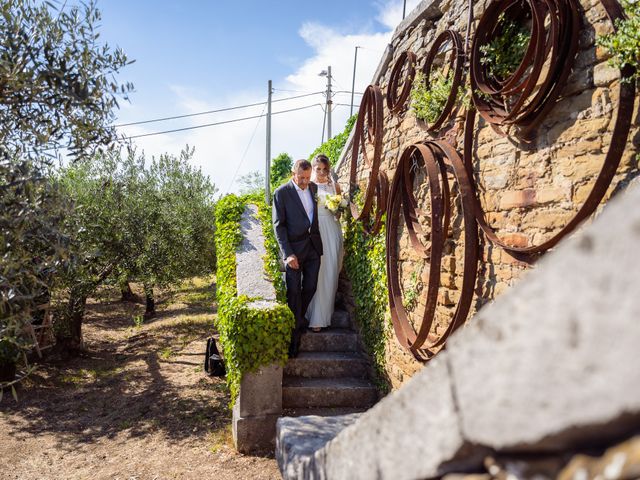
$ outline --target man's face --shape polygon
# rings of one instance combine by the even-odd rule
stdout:
[[[299,168],[297,172],[293,172],[293,180],[300,189],[305,190],[308,186],[310,181],[312,169],[303,170]]]

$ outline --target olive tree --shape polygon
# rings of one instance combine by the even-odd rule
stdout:
[[[0,361],[4,359],[15,360],[15,349],[25,322],[31,319],[42,295],[46,295],[52,279],[68,259],[67,240],[61,229],[61,220],[67,216],[69,204],[64,200],[50,174],[51,161],[61,149],[65,148],[72,158],[78,158],[113,142],[116,137],[112,125],[113,111],[132,88],[130,84],[119,85],[114,76],[129,62],[121,51],[100,43],[97,28],[100,15],[94,4],[74,6],[64,10],[51,3],[32,0],[5,0],[0,7],[0,145],[0,215],[2,270],[0,289]]]

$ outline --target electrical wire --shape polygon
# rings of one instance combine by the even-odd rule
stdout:
[[[212,110],[188,114],[165,117],[141,121],[132,122],[114,125],[114,127],[121,127],[144,124],[191,117],[205,115],[215,113],[228,111],[258,106],[267,104],[268,102],[264,101],[255,103]],[[321,94],[326,92],[322,91],[321,92],[305,93],[307,94],[271,100],[273,103],[296,99]]]
[[[238,173],[245,159],[247,153],[252,143],[263,116],[264,116],[264,111],[268,105],[265,105],[259,117],[255,127],[248,143],[245,149],[240,161],[228,186],[226,190],[225,195],[228,193],[235,180]]]
[[[125,137],[125,139],[133,139],[164,134],[184,131],[202,128],[219,125],[232,123],[259,118],[265,116],[264,114],[229,120],[205,124],[169,130],[136,135]],[[310,108],[322,105],[317,103],[310,105],[284,110],[272,113],[272,115],[276,115],[296,111]]]

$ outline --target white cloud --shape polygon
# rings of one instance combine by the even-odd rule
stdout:
[[[393,30],[402,19],[403,1],[389,0],[380,4],[380,11],[376,18],[380,23]],[[406,16],[419,4],[421,0],[406,0]]]
[[[334,102],[332,121],[334,135],[341,132],[348,117],[355,47],[359,45],[355,89],[361,93],[370,82],[392,33],[402,14],[402,2],[395,0],[379,4],[377,19],[389,29],[384,33],[354,32],[340,32],[329,26],[313,22],[304,23],[299,30],[300,37],[313,49],[313,54],[299,64],[293,73],[282,79],[274,79],[274,99],[292,96],[298,94],[281,90],[319,92],[326,90],[326,78],[317,75],[331,64],[333,80]],[[136,144],[149,156],[168,152],[177,154],[186,144],[196,147],[194,162],[208,174],[221,192],[237,191],[238,185],[230,180],[254,170],[264,171],[265,147],[265,118],[170,134],[135,139]],[[294,159],[305,158],[320,144],[324,114],[320,106],[272,117],[272,158],[281,152],[288,152]],[[175,104],[174,111],[192,113],[263,101],[266,95],[266,91],[238,91],[227,98],[217,98],[215,105],[202,101],[203,95],[185,86],[174,85],[169,88],[173,98],[163,100]],[[263,110],[263,106],[184,119],[168,127],[163,124],[147,124],[120,128],[123,133],[130,136],[166,129],[187,127],[261,114]],[[324,104],[324,95],[316,95],[273,104],[273,112],[320,103]],[[128,107],[127,118],[144,118],[144,112]],[[407,12],[420,1],[407,0]],[[358,95],[355,100],[357,112]]]

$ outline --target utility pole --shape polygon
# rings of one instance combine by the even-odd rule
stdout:
[[[403,12],[402,16],[403,20],[405,18],[406,8],[406,0],[404,0],[403,3]]]
[[[353,74],[352,84],[351,101],[350,113],[350,117],[353,115],[354,97],[355,80],[356,76],[357,54],[359,46],[356,46],[355,49],[354,63]]]
[[[327,112],[327,140],[330,140],[332,136],[331,125],[331,109],[332,103],[331,80],[331,66],[328,66],[327,82],[327,100],[326,104]]]
[[[271,150],[271,117],[272,95],[272,80],[268,80],[268,98],[267,105],[266,128],[266,151],[265,174],[265,201],[267,205],[270,205],[270,184]]]

